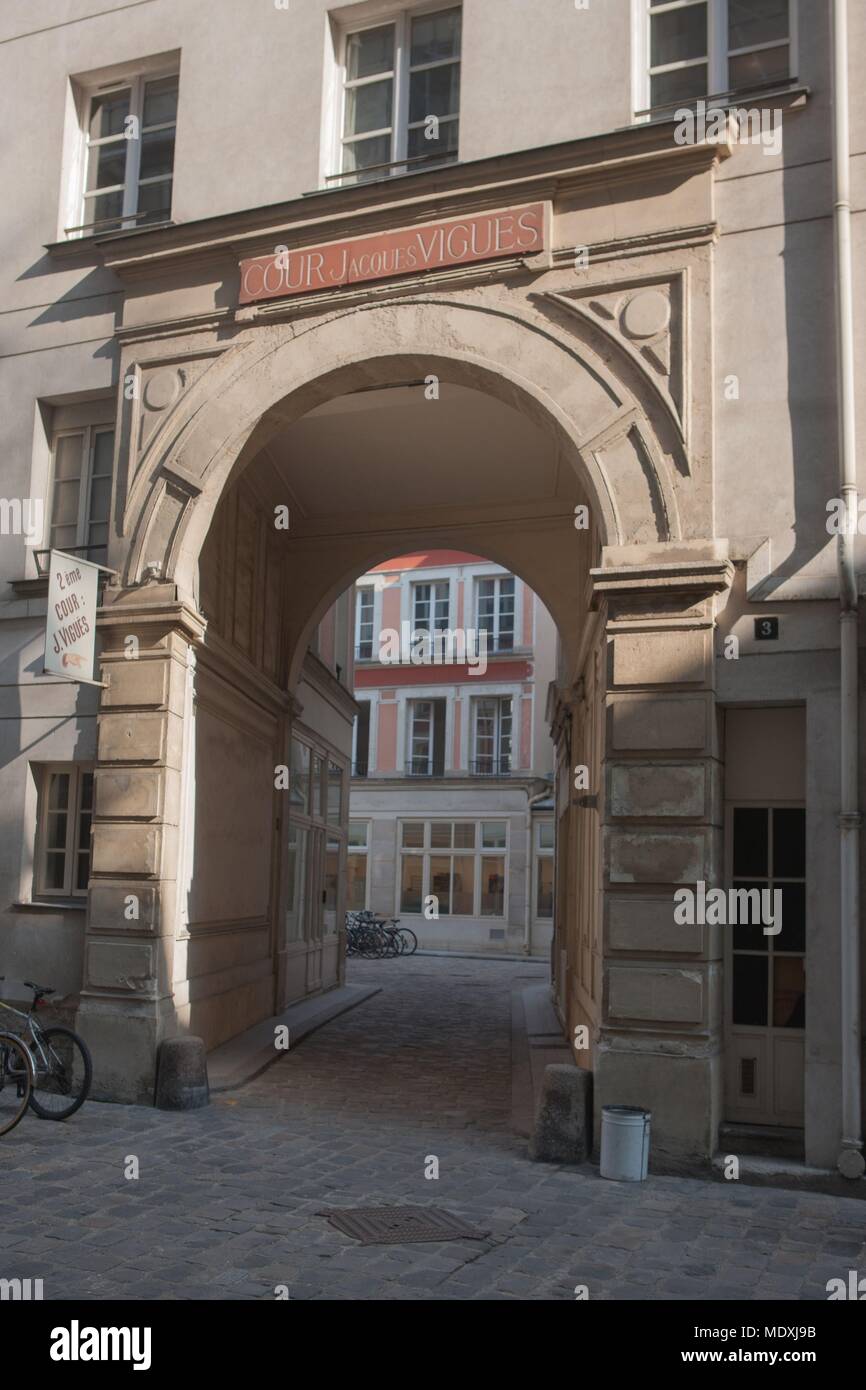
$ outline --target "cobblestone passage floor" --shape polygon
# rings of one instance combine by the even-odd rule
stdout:
[[[605,1182],[589,1166],[578,1169],[531,1164],[522,1141],[510,1133],[510,999],[513,988],[544,977],[534,964],[415,956],[411,959],[352,964],[351,980],[382,985],[381,993],[302,1042],[252,1083],[189,1115],[91,1103],[67,1124],[51,1124],[29,1116],[0,1143],[0,1278],[42,1278],[45,1298],[272,1298],[281,1284],[293,1299],[574,1299],[576,1285],[587,1285],[590,1299],[826,1299],[826,1280],[866,1271],[866,1203],[855,1200],[665,1176],[634,1185]],[[322,1208],[396,1204],[438,1204],[491,1234],[486,1240],[399,1246],[359,1246],[317,1214]],[[425,1179],[431,1157],[438,1159],[439,1179]],[[136,1158],[139,1177],[126,1177]]]

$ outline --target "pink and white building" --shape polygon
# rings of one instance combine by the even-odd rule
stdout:
[[[554,816],[552,798],[553,749],[545,718],[547,687],[555,675],[556,629],[549,613],[531,589],[515,575],[480,556],[453,550],[430,550],[391,559],[362,576],[355,589],[355,695],[359,708],[354,734],[349,833],[349,909],[367,907],[405,921],[425,948],[547,955],[553,920]]]

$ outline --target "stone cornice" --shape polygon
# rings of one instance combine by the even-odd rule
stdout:
[[[666,593],[700,598],[726,590],[731,586],[734,576],[734,565],[729,559],[721,557],[706,559],[685,559],[664,563],[639,563],[632,566],[594,568],[590,571],[594,606],[601,599],[632,597],[644,594]]]
[[[47,248],[54,259],[100,262],[128,282],[182,268],[190,260],[237,264],[239,258],[271,253],[275,245],[284,243],[296,247],[357,236],[532,201],[543,201],[629,182],[642,184],[674,175],[686,179],[730,156],[731,145],[720,143],[675,144],[672,121],[639,124],[599,136],[448,166],[438,170],[310,194],[287,202],[159,228],[53,244]]]

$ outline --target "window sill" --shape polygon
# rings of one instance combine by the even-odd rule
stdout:
[[[15,912],[33,913],[62,912],[73,911],[85,913],[87,909],[87,898],[69,898],[59,897],[55,899],[39,898],[28,901],[13,902],[9,910]]]
[[[49,578],[47,574],[34,577],[15,580],[10,580],[10,586],[17,597],[27,599],[47,597],[48,592]]]
[[[754,105],[763,105],[770,101],[785,98],[788,106],[805,102],[811,95],[811,89],[796,78],[770,86],[747,87],[742,89],[692,98],[668,104],[662,107],[648,108],[635,112],[634,123],[648,125],[660,125],[676,120],[679,111],[694,111],[702,101],[708,111],[721,109],[727,111],[741,107],[746,103]]]

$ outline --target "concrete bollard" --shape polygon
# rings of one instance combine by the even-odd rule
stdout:
[[[209,1091],[205,1045],[202,1038],[194,1036],[179,1036],[164,1040],[158,1048],[155,1107],[167,1110],[189,1110],[203,1107],[209,1103]]]
[[[545,1069],[542,1092],[536,1117],[534,1133],[530,1142],[529,1155],[533,1161],[560,1163],[577,1163],[585,1161],[591,1152],[592,1096],[592,1073],[569,1063],[548,1065]]]

